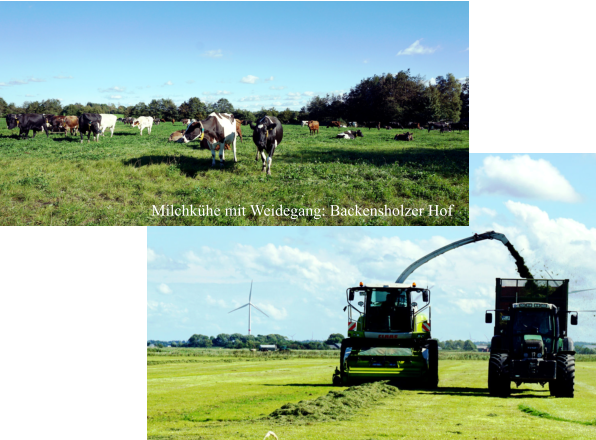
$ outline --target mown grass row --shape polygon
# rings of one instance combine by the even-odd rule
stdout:
[[[231,152],[227,150],[225,169],[211,168],[211,153],[197,148],[198,144],[166,143],[168,136],[174,131],[185,128],[181,125],[161,124],[152,128],[152,134],[140,136],[138,129],[118,123],[113,138],[103,136],[98,143],[80,143],[80,137],[38,134],[35,139],[18,140],[15,131],[8,131],[4,120],[0,120],[0,224],[7,225],[449,225],[465,225],[469,224],[468,195],[468,132],[439,133],[417,130],[411,143],[392,140],[398,130],[364,130],[365,137],[352,140],[335,139],[338,128],[322,129],[318,135],[310,136],[307,127],[284,125],[284,138],[273,159],[272,176],[265,176],[254,159],[256,150],[249,129],[243,127],[244,141],[237,143],[238,163],[234,164]],[[425,216],[331,216],[331,204],[341,207],[382,208],[425,208]],[[162,217],[154,215],[153,206],[208,206],[221,209],[221,216]],[[321,209],[318,216],[315,210],[295,219],[253,213],[252,206]],[[452,216],[429,216],[429,206],[447,208],[453,204]],[[244,208],[243,215],[224,215],[227,208]]]

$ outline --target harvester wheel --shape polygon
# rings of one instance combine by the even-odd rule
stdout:
[[[500,397],[508,397],[511,392],[511,382],[509,377],[508,364],[507,362],[508,358],[507,354],[499,353],[491,354],[489,362],[488,381],[489,392],[491,396]]]
[[[573,398],[574,396],[575,360],[574,355],[567,354],[557,355],[556,385],[555,396],[559,397]]]
[[[557,384],[556,380],[552,380],[554,381],[549,382],[549,391],[551,396],[556,396],[557,392],[556,391],[556,384]]]
[[[430,339],[428,347],[428,368],[429,366],[427,384],[429,388],[437,388],[439,382],[438,359],[438,341],[434,339]]]

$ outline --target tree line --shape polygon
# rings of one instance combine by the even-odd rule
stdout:
[[[199,97],[192,97],[177,106],[172,99],[154,99],[148,104],[140,102],[132,106],[88,102],[84,105],[79,103],[62,106],[58,99],[50,99],[39,101],[25,101],[22,106],[17,106],[13,103],[8,104],[0,96],[0,116],[12,113],[36,113],[79,116],[85,113],[121,114],[125,117],[152,116],[168,120],[185,118],[203,120],[212,112],[231,113],[238,119],[243,120],[254,121],[265,115],[275,116],[284,124],[296,124],[303,120],[317,120],[324,124],[329,121],[381,121],[384,125],[394,121],[404,124],[411,122],[425,123],[429,121],[469,121],[469,77],[460,83],[451,73],[435,78],[435,85],[425,80],[423,76],[410,74],[410,69],[393,74],[389,73],[365,78],[348,92],[343,94],[328,94],[324,96],[314,96],[299,111],[290,109],[278,110],[274,107],[267,109],[263,107],[258,111],[236,108],[224,97],[215,102],[203,102]]]

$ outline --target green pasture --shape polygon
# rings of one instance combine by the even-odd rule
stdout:
[[[101,137],[99,143],[80,143],[80,138],[51,133],[49,140],[43,133],[23,141],[17,138],[18,130],[8,131],[4,118],[0,122],[0,225],[467,225],[469,221],[468,200],[468,132],[439,133],[415,130],[413,142],[393,141],[395,134],[404,130],[363,130],[365,138],[342,140],[333,137],[341,130],[322,127],[318,135],[310,136],[308,127],[284,125],[284,139],[276,151],[272,164],[272,176],[265,176],[255,158],[256,151],[249,126],[243,126],[244,142],[237,141],[238,163],[234,164],[232,151],[226,151],[226,166],[220,171],[218,154],[216,167],[211,169],[211,152],[198,148],[198,143],[184,144],[165,142],[171,133],[184,128],[182,124],[163,123],[152,128],[152,134],[118,123],[113,137]],[[331,216],[330,205],[346,208],[384,208],[425,208],[421,216]],[[221,216],[162,217],[153,215],[152,205],[195,206],[207,206],[221,209]],[[309,212],[295,220],[291,218],[253,214],[250,205],[291,208],[320,208],[320,218]],[[429,216],[429,207],[452,208],[452,216]],[[244,215],[226,215],[225,209],[244,207]]]
[[[175,350],[159,352],[148,351],[147,381],[147,432],[150,439],[262,439],[269,430],[275,432],[280,440],[329,439],[497,439],[583,439],[596,438],[596,362],[576,362],[576,393],[574,399],[559,399],[549,396],[548,387],[524,384],[507,399],[489,397],[487,387],[487,360],[440,359],[440,387],[436,390],[402,389],[399,393],[382,398],[368,407],[355,409],[348,418],[337,421],[317,421],[297,420],[293,423],[269,418],[269,414],[287,404],[316,399],[332,391],[345,390],[330,386],[332,374],[338,362],[337,358],[309,358],[273,356],[189,356],[190,350],[183,356],[177,356]]]

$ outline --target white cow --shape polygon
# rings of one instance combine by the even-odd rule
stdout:
[[[142,137],[142,133],[145,127],[148,129],[148,134],[151,134],[151,129],[153,125],[153,117],[140,116],[139,118],[134,120],[132,126],[137,126],[140,130],[140,134]]]
[[[234,116],[230,114],[214,112],[210,114],[206,120],[193,123],[188,126],[183,136],[178,142],[188,143],[196,139],[204,140],[211,151],[212,155],[212,166],[215,166],[215,151],[219,145],[220,166],[223,168],[225,160],[224,149],[225,151],[225,144],[232,145],[234,158],[234,162],[237,162],[236,149],[236,124]]]
[[[117,118],[116,115],[108,114],[100,114],[101,119],[100,126],[101,132],[105,137],[105,132],[106,128],[111,130],[111,137],[113,137],[114,130],[116,125]]]
[[[301,121],[301,126],[308,126],[308,122],[310,121]]]
[[[358,126],[357,122],[349,122],[349,124],[348,125],[352,127],[358,127]]]

